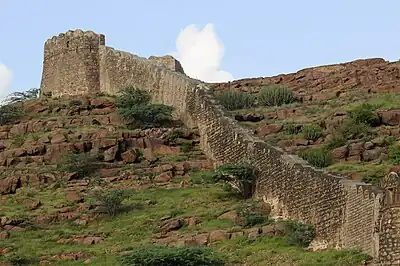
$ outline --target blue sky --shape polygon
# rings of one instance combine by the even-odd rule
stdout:
[[[48,38],[71,29],[79,28],[105,34],[107,45],[143,56],[170,54],[177,51],[176,44],[177,38],[181,31],[191,24],[195,24],[200,32],[209,22],[213,25],[203,37],[197,40],[201,43],[184,58],[192,73],[205,70],[196,70],[196,65],[206,65],[208,60],[215,62],[214,67],[229,73],[234,79],[265,76],[294,72],[300,69],[312,66],[343,62],[361,58],[382,57],[390,61],[398,60],[400,56],[400,1],[396,0],[376,1],[377,0],[294,1],[282,0],[278,1],[256,0],[239,1],[211,0],[192,1],[188,0],[104,1],[81,0],[57,1],[40,0],[30,1],[15,0],[11,1],[0,0],[0,86],[8,87],[8,92],[40,86],[43,56],[43,44]],[[224,46],[224,53],[221,61],[214,58],[222,55],[221,45],[214,43],[212,55],[207,55],[208,41],[212,42],[215,34]],[[200,35],[193,26],[186,33],[184,43],[194,42],[188,39]],[[6,78],[11,72],[13,76],[9,85]]]

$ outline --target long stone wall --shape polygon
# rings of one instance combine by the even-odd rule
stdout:
[[[153,101],[174,106],[179,117],[190,127],[198,127],[201,137],[201,146],[206,155],[215,162],[215,165],[248,161],[259,169],[261,173],[257,183],[256,196],[270,203],[273,208],[272,214],[276,217],[295,219],[316,225],[318,243],[325,243],[329,247],[360,249],[384,262],[397,260],[386,257],[388,253],[399,254],[398,246],[385,243],[390,235],[397,241],[397,227],[389,227],[393,224],[400,224],[400,209],[384,205],[385,189],[366,184],[350,181],[314,168],[298,157],[285,154],[280,148],[273,147],[254,136],[225,113],[224,109],[217,103],[212,92],[204,83],[191,79],[182,73],[171,70],[161,64],[104,46],[99,48],[99,83],[100,91],[114,95],[122,86],[133,85],[147,89],[153,94]]]
[[[329,247],[337,247],[359,248],[373,255],[377,255],[377,245],[373,240],[375,227],[378,217],[380,205],[379,201],[383,191],[366,184],[351,182],[343,178],[334,176],[313,168],[297,156],[288,156],[280,149],[269,145],[258,139],[232,119],[226,115],[222,107],[216,102],[211,92],[204,84],[198,83],[182,74],[170,71],[166,68],[152,63],[146,59],[105,47],[101,54],[101,91],[112,94],[117,93],[119,88],[133,84],[151,91],[155,101],[174,106],[181,117],[188,124],[198,127],[201,137],[202,150],[217,164],[232,163],[247,161],[259,168],[262,174],[257,185],[257,196],[263,198],[274,207],[273,214],[278,217],[295,219],[314,224],[316,228],[319,239],[327,241]]]

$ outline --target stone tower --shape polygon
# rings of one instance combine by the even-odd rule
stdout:
[[[99,51],[100,47],[105,45],[105,36],[101,34],[97,34],[91,31],[75,30],[60,34],[46,41],[44,48],[44,55],[43,70],[41,84],[41,96],[47,96],[56,97],[64,95],[76,95],[100,92],[100,58]]]

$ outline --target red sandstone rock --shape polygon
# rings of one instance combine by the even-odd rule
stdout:
[[[255,130],[255,134],[258,136],[263,137],[267,135],[279,133],[278,132],[282,129],[282,125],[274,124],[269,124],[260,127]]]
[[[18,177],[11,176],[4,179],[0,179],[0,195],[12,194],[16,192],[17,189],[21,187],[21,179]]]
[[[66,199],[70,202],[78,203],[83,201],[83,199],[77,192],[73,191],[69,191],[68,193],[67,191]]]
[[[115,146],[110,148],[105,151],[104,152],[104,161],[106,162],[110,162],[115,160],[118,150],[118,146]]]
[[[400,110],[382,110],[377,112],[380,117],[383,124],[392,126],[399,125],[400,123]]]
[[[1,231],[3,232],[0,232],[0,239],[4,239],[2,240],[7,239],[11,236],[10,235],[9,232],[5,231]]]
[[[174,219],[169,221],[168,221],[163,224],[160,228],[163,232],[168,232],[178,230],[183,226],[184,222],[182,220],[178,219]]]
[[[51,139],[51,143],[54,144],[59,144],[66,141],[67,140],[65,136],[66,135],[60,134],[54,134],[56,135],[52,135]]]
[[[233,210],[234,211],[230,211],[223,214],[218,217],[218,219],[227,220],[236,221],[238,219],[238,215],[237,211]]]
[[[209,243],[213,243],[223,241],[225,241],[229,239],[229,234],[224,231],[220,230],[216,230],[211,232],[210,232],[208,240]]]
[[[135,149],[131,149],[121,154],[121,156],[122,160],[126,163],[133,163],[137,161],[140,155],[139,151]]]
[[[348,156],[349,150],[347,145],[345,146],[339,147],[332,150],[332,157],[333,155],[334,160],[340,161]]]
[[[166,182],[170,182],[172,179],[171,174],[167,173],[163,173],[155,177],[154,181],[157,182],[163,183]]]
[[[102,98],[92,98],[94,99],[90,99],[90,105],[94,107],[95,108],[103,108],[110,107],[114,108],[116,106],[115,103],[109,100]]]

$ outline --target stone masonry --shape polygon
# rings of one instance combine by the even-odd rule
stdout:
[[[103,35],[78,30],[59,35],[46,42],[45,47],[42,83],[42,96],[58,97],[65,94],[72,95],[94,93],[116,94],[123,86],[134,85],[149,90],[153,97],[153,101],[173,106],[176,112],[188,127],[197,127],[200,133],[202,149],[209,158],[213,160],[215,165],[248,161],[262,171],[257,183],[256,196],[271,204],[273,208],[272,214],[276,217],[295,219],[315,225],[317,232],[316,242],[332,248],[351,248],[360,249],[374,257],[379,265],[398,265],[400,261],[399,235],[400,221],[400,209],[392,199],[397,197],[387,197],[387,190],[383,187],[378,187],[360,182],[356,182],[315,169],[297,156],[287,155],[279,148],[271,146],[254,136],[225,113],[224,109],[217,102],[210,88],[203,83],[187,77],[179,63],[172,56],[157,60],[143,58],[105,46],[105,39]]]

